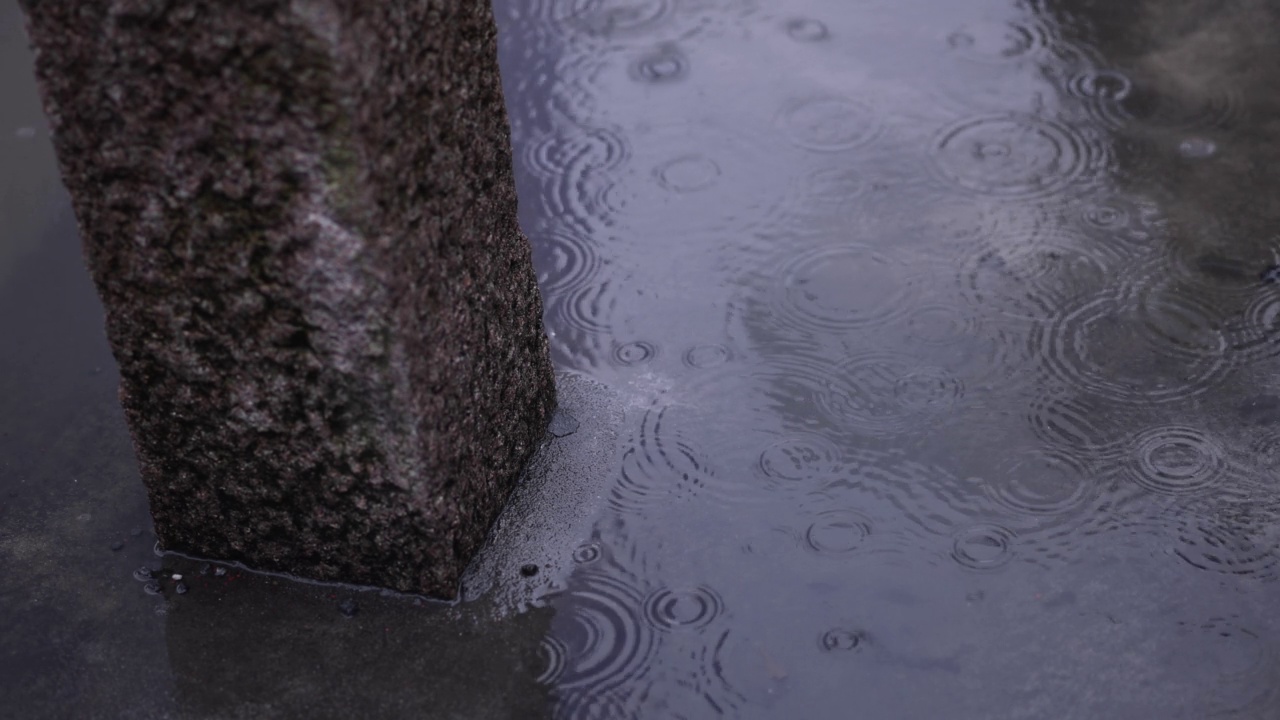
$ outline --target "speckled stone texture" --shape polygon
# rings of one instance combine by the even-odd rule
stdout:
[[[529,248],[517,225],[508,128],[499,82],[492,11],[487,0],[101,0],[23,0],[40,83],[65,183],[73,199],[88,263],[106,309],[107,331],[121,370],[121,391],[162,547],[201,556],[240,560],[258,568],[450,598],[543,433],[554,407],[554,386]]]

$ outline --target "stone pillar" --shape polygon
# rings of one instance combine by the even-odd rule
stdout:
[[[554,385],[528,243],[517,226],[508,126],[498,76],[493,18],[489,0],[22,0],[63,179],[72,196],[88,264],[105,307],[107,332],[121,370],[121,394],[163,548],[319,579],[354,582],[449,598],[541,437],[554,405]]]

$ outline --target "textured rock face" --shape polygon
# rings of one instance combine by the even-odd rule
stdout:
[[[542,435],[554,406],[554,386],[528,244],[517,227],[508,129],[498,76],[493,18],[488,0],[246,0],[235,2],[180,0],[23,0],[42,89],[65,182],[73,198],[89,266],[106,308],[108,334],[122,372],[121,392],[163,547],[297,574],[449,597]]]

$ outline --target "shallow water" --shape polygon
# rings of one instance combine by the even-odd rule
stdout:
[[[1206,3],[940,2],[514,1],[498,2],[524,223],[533,243],[557,362],[619,386],[629,400],[623,440],[589,561],[546,601],[556,610],[547,644],[559,717],[1185,717],[1277,715],[1274,592],[1280,540],[1275,469],[1278,288],[1259,280],[1277,255],[1271,186],[1273,90],[1255,57],[1274,58],[1275,14],[1258,4],[1219,10]]]
[[[556,499],[530,511],[521,501],[499,534],[545,538],[480,563],[466,601],[454,607],[291,581],[152,553],[143,495],[114,396],[115,376],[64,198],[48,187],[29,199],[4,186],[5,222],[22,241],[0,245],[0,338],[0,442],[5,497],[0,507],[4,666],[0,702],[29,716],[178,717],[934,718],[1272,718],[1280,716],[1280,522],[1280,288],[1261,279],[1280,258],[1276,79],[1280,15],[1263,3],[940,0],[497,0],[523,225],[532,242],[555,358],[568,384],[596,381],[610,411],[572,395],[529,496]],[[29,118],[0,114],[5,181],[17,166],[55,178],[29,81],[7,76]],[[26,70],[9,10],[0,40]]]

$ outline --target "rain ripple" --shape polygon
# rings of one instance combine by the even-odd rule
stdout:
[[[1120,128],[1137,124],[1180,130],[1200,130],[1226,127],[1241,119],[1245,112],[1244,100],[1239,92],[1222,83],[1212,88],[1198,87],[1179,87],[1166,80],[1161,82],[1151,80],[1140,73],[1130,73],[1116,68],[1081,72],[1067,83],[1067,91],[1083,100],[1085,111],[1096,121],[1106,127]]]
[[[821,436],[805,434],[791,436],[773,443],[762,451],[757,463],[757,470],[775,487],[786,488],[801,486],[816,481],[827,480],[841,468],[843,453],[832,443]]]
[[[664,632],[678,630],[697,630],[708,626],[724,613],[724,602],[720,594],[705,586],[700,586],[689,589],[663,588],[653,592],[644,601],[644,618],[651,627]]]
[[[791,324],[824,330],[846,330],[888,325],[903,315],[910,306],[909,300],[921,279],[919,270],[863,245],[848,243],[818,248],[802,253],[784,265],[771,294],[774,316]]]
[[[678,8],[676,0],[541,0],[541,7],[535,12],[549,20],[559,31],[572,36],[584,35],[605,39],[619,39],[644,35],[672,19]]]
[[[964,395],[964,383],[943,369],[921,364],[912,357],[904,354],[872,352],[851,357],[839,364],[829,376],[823,380],[816,398],[818,406],[839,428],[875,437],[886,437],[905,434],[927,427],[934,421],[948,414]]]
[[[1209,435],[1193,427],[1171,425],[1148,429],[1134,437],[1129,444],[1129,456],[1124,465],[1124,475],[1139,486],[1156,493],[1178,495],[1199,493],[1224,482],[1231,469],[1223,447]]]
[[[987,63],[1003,63],[1014,62],[1032,55],[1049,45],[1051,36],[1048,30],[1043,24],[1026,19],[1004,22],[995,21],[968,24],[949,33],[946,38],[946,43],[951,50],[964,59]]]
[[[543,183],[543,189],[537,196],[544,206],[543,214],[588,235],[602,225],[611,225],[623,202],[613,194],[618,174],[630,153],[629,146],[619,133],[606,128],[564,128],[529,141],[525,146],[524,169]]]
[[[647,669],[657,644],[655,632],[643,619],[642,597],[636,588],[614,575],[591,572],[574,574],[569,590],[547,597],[556,610],[552,623],[551,636],[542,646],[550,661],[542,674],[554,683],[561,717],[597,717],[598,703],[611,701],[610,695],[627,689]]]
[[[1050,448],[1022,452],[1004,460],[994,472],[984,478],[983,486],[990,498],[998,505],[1019,515],[1046,516],[1059,516],[1078,510],[1097,493],[1093,470],[1087,462],[1076,453]]]
[[[593,241],[579,233],[563,229],[556,229],[530,233],[530,242],[539,285],[546,296],[577,290],[595,281],[602,264]]]
[[[990,571],[1003,566],[1014,558],[1017,535],[1014,531],[1001,525],[985,523],[967,527],[956,534],[953,540],[951,558],[966,569],[980,571]]]
[[[701,441],[711,441],[718,427],[709,427],[706,419],[686,406],[666,406],[645,411],[639,427],[622,456],[620,471],[608,497],[608,503],[615,510],[629,514],[641,514],[674,500],[710,500],[722,505],[751,500],[753,489],[739,473],[721,471],[735,453],[731,450],[715,454],[717,465],[714,469]],[[697,432],[698,441],[693,440],[692,432]]]
[[[1137,290],[1125,288],[1108,290],[1059,310],[1052,318],[1036,326],[1031,337],[1032,354],[1040,359],[1052,377],[1067,387],[1076,387],[1116,401],[1138,405],[1173,402],[1200,395],[1219,384],[1230,370],[1225,354],[1229,344],[1212,308],[1193,295],[1145,286]]]
[[[1003,114],[962,119],[942,129],[933,139],[932,154],[935,168],[944,180],[979,195],[1015,199],[1032,199],[1057,194],[1092,177],[1107,165],[1109,153],[1105,139],[1082,128],[1031,116]]]
[[[832,96],[820,96],[797,101],[787,105],[778,117],[778,123],[790,141],[801,148],[821,152],[833,152],[853,149],[872,142],[881,130],[880,120],[871,106],[852,99]]]
[[[1174,548],[1173,553],[1193,567],[1201,570],[1262,580],[1275,580],[1280,562],[1280,534],[1276,530],[1276,518],[1274,512],[1254,507],[1249,503],[1222,507],[1206,512],[1180,512],[1174,522],[1177,543]]]

